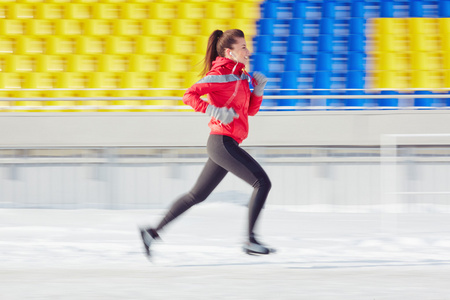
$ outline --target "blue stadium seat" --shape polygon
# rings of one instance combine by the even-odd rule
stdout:
[[[438,10],[439,17],[444,18],[449,18],[450,16],[450,0],[440,0],[438,4],[439,5]]]
[[[303,35],[289,35],[287,39],[287,52],[290,53],[298,53],[303,51]]]

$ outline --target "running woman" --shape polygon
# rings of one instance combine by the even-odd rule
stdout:
[[[255,238],[254,227],[271,188],[271,183],[266,173],[256,160],[238,145],[248,136],[248,115],[253,116],[259,111],[267,79],[263,74],[255,72],[252,77],[246,72],[245,68],[249,63],[250,52],[247,47],[244,33],[238,29],[232,29],[227,31],[215,30],[209,37],[202,78],[185,92],[183,99],[184,103],[191,106],[195,111],[208,114],[211,118],[209,125],[211,132],[207,142],[207,152],[209,157],[197,181],[191,190],[177,199],[157,226],[152,228],[141,228],[140,231],[147,257],[150,257],[150,248],[153,241],[159,238],[159,232],[172,221],[193,206],[205,200],[223,179],[229,171],[251,185],[254,189],[248,206],[248,239],[242,248],[249,254],[269,254],[271,250],[258,242]],[[249,87],[249,81],[255,87],[252,93]],[[201,95],[207,95],[208,101],[201,100]]]

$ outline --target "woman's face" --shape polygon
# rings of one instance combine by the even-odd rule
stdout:
[[[242,63],[247,66],[249,66],[248,65],[250,61],[249,59],[251,54],[247,47],[246,43],[245,38],[235,38],[236,42],[237,43],[233,44],[232,49],[227,49],[226,52],[226,57],[235,61]]]

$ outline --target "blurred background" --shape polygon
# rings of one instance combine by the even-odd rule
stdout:
[[[0,208],[164,208],[177,196],[190,188],[206,160],[207,118],[194,112],[180,101],[184,90],[197,81],[208,37],[214,29],[243,29],[252,54],[250,70],[263,72],[269,79],[260,113],[251,119],[250,137],[242,144],[266,169],[274,184],[268,204],[310,209],[338,209],[345,207],[363,211],[375,209],[428,211],[436,209],[448,212],[450,170],[449,91],[450,85],[450,1],[345,0],[327,1],[233,1],[68,0],[2,0],[0,6]],[[247,201],[250,192],[249,187],[230,175],[211,198],[222,201]]]

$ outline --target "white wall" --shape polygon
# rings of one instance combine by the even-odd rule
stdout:
[[[0,116],[0,146],[154,146],[158,147],[175,146],[204,146],[209,132],[208,119],[205,115],[193,112],[166,112],[140,113],[5,113]],[[273,145],[379,145],[381,134],[412,134],[449,133],[450,110],[404,110],[387,110],[385,111],[310,111],[288,112],[260,112],[256,117],[250,117],[250,136],[243,144],[248,146]]]

